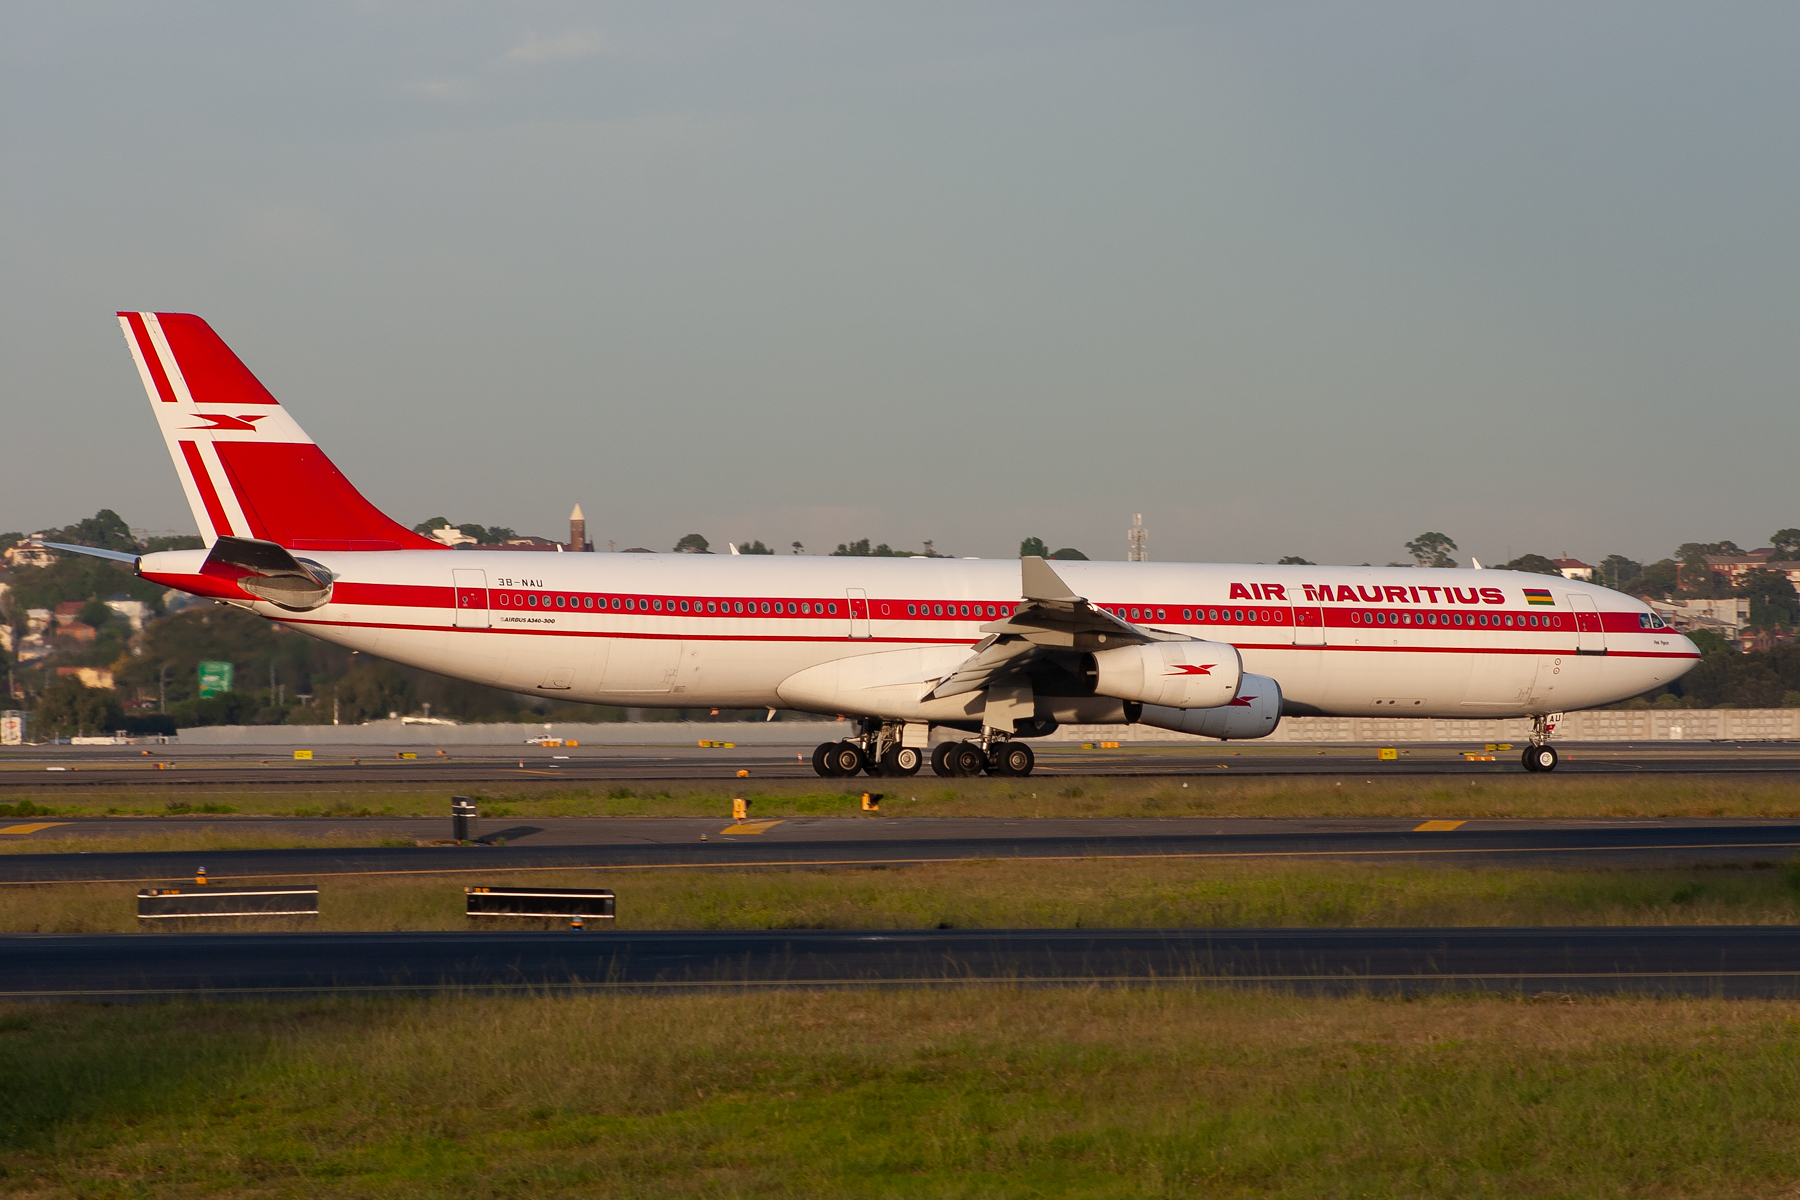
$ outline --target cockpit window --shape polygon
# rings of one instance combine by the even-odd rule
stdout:
[[[1637,618],[1641,629],[1661,629],[1667,627],[1665,622],[1656,613],[1640,613]]]

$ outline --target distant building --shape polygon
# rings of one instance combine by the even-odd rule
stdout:
[[[1562,557],[1551,560],[1564,578],[1572,580],[1592,581],[1596,570],[1594,566],[1573,558]]]
[[[44,546],[41,534],[33,534],[14,546],[5,551],[3,557],[11,567],[49,567],[57,561],[57,554]]]
[[[1749,623],[1750,600],[1746,598],[1724,598],[1720,599],[1690,599],[1682,601],[1647,600],[1648,605],[1671,625],[1683,632],[1702,630],[1714,633],[1734,644],[1740,644],[1744,629]]]
[[[29,633],[18,641],[17,660],[22,665],[32,663],[48,657],[52,652],[52,648],[41,633]]]
[[[587,538],[585,517],[578,502],[573,508],[570,518],[570,539],[567,547],[574,552],[593,552],[593,542]]]
[[[85,602],[79,601],[66,601],[56,605],[54,612],[55,625],[60,629],[79,623],[80,613],[85,606]]]
[[[141,631],[152,615],[150,606],[122,592],[109,597],[105,602],[108,608],[127,621],[134,632]]]
[[[44,608],[29,608],[27,612],[27,628],[29,633],[40,634],[49,628],[54,618],[51,610]]]
[[[115,686],[113,675],[109,669],[90,667],[57,667],[56,674],[62,677],[76,677],[85,687],[113,690]]]
[[[565,548],[562,543],[533,536],[510,539],[502,545],[481,547],[485,550],[516,551],[557,551]]]

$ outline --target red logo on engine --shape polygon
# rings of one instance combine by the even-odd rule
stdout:
[[[239,416],[216,414],[196,413],[198,418],[212,423],[208,425],[187,427],[188,429],[205,430],[255,431],[254,422],[265,419],[268,414],[246,414]]]
[[[1258,697],[1252,696],[1241,696],[1241,695],[1228,702],[1226,706],[1250,707],[1252,702]]]
[[[1172,676],[1177,675],[1210,675],[1210,669],[1214,664],[1199,665],[1175,664],[1173,670],[1165,673]]]

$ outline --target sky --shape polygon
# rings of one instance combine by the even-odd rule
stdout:
[[[112,508],[146,531],[194,531],[113,315],[120,308],[204,315],[368,497],[406,525],[434,515],[559,537],[577,501],[599,546],[669,548],[685,533],[822,552],[856,537],[962,555],[1012,556],[1023,536],[1123,559],[1132,513],[1143,513],[1152,560],[1388,562],[1430,529],[1491,564],[1526,552],[1656,559],[1695,539],[1754,546],[1800,519],[1792,471],[1799,430],[1800,7],[1775,3],[888,3],[7,3],[0,21],[0,529],[35,530]]]

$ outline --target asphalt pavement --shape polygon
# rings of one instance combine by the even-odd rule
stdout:
[[[200,865],[214,881],[384,874],[472,875],[483,872],[518,871],[878,867],[980,859],[1063,861],[1094,857],[1208,860],[1264,858],[1382,860],[1444,865],[1639,867],[1789,862],[1800,847],[1800,821],[1778,820],[1630,819],[1563,821],[1203,818],[801,818],[737,822],[716,818],[542,818],[484,822],[477,830],[493,844],[295,847],[286,849],[0,854],[0,885],[109,880],[147,885],[191,878]],[[446,838],[449,822],[381,819],[209,818],[186,829],[301,833],[363,832],[363,838],[404,842],[415,832]],[[178,823],[159,819],[105,819],[63,822],[44,819],[0,828],[0,839],[21,841],[70,833],[165,832]]]
[[[475,783],[550,781],[686,781],[735,778],[740,769],[759,779],[816,780],[807,750],[788,747],[701,747],[691,746],[493,747],[325,747],[306,760],[295,760],[292,747],[46,746],[0,749],[0,796],[104,787],[193,788],[257,785],[323,789],[354,783],[448,788]],[[1355,773],[1384,778],[1522,776],[1522,743],[1490,754],[1482,744],[1418,744],[1396,747],[1397,758],[1383,761],[1375,745],[1302,746],[1281,744],[1132,745],[1117,749],[1084,749],[1078,744],[1036,744],[1037,775],[1142,777],[1207,775],[1307,776]],[[1652,743],[1648,744],[1559,743],[1559,775],[1800,775],[1800,743]]]
[[[1800,996],[1800,926],[1749,927],[1132,930],[766,931],[0,935],[0,999],[136,999],[181,996],[223,997],[474,992],[750,990],[779,987],[1205,984],[1324,994],[1478,992],[1557,996],[1580,993],[1769,997]]]

